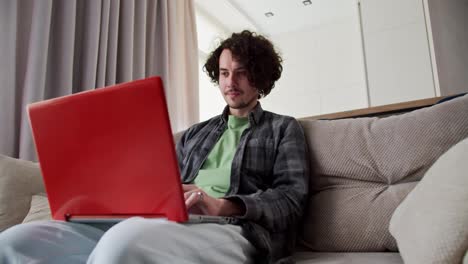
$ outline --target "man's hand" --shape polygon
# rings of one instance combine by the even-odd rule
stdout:
[[[199,188],[195,185],[189,184],[190,185],[184,184],[182,185],[184,193],[185,203],[188,210],[193,213],[199,213],[207,215],[220,216],[236,216],[243,215],[245,210],[240,206],[233,202],[225,199],[218,199],[210,196],[206,194],[203,190]]]

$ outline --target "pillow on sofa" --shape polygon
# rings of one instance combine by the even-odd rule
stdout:
[[[31,200],[32,195],[37,193],[44,192],[44,188],[41,175],[40,169],[37,163],[12,158],[6,156],[0,155],[0,232],[13,225],[21,223],[30,208]]]
[[[396,239],[400,253],[405,263],[412,264],[424,263],[429,264],[434,263],[461,263],[464,256],[468,249],[468,142],[468,138],[453,147],[436,161],[423,178],[396,209],[390,221],[390,232]]]
[[[300,240],[304,246],[317,251],[398,251],[396,242],[389,232],[388,228],[390,219],[395,209],[414,187],[433,163],[452,146],[468,136],[468,94],[444,103],[402,114],[383,118],[365,118],[334,120],[299,120],[304,129],[309,149],[312,174],[310,180],[310,193],[303,224]]]
[[[51,211],[49,206],[48,199],[45,193],[40,193],[40,194],[32,196],[31,206],[29,211],[22,223],[24,223],[41,220],[48,220],[52,219],[51,215]]]

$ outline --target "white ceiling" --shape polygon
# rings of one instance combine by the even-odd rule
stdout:
[[[228,31],[234,32],[244,29],[250,29],[271,36],[278,35],[287,32],[302,30],[311,27],[329,23],[342,19],[349,14],[349,10],[350,6],[356,6],[356,0],[311,0],[312,4],[305,6],[302,0],[195,0],[197,12],[202,12],[213,20],[217,22]],[[264,15],[268,12],[275,14],[269,18]]]

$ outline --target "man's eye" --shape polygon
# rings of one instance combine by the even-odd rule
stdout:
[[[247,72],[245,71],[239,71],[236,73],[240,76],[246,76]]]
[[[225,72],[221,72],[221,74],[223,77],[227,77],[229,74],[230,73],[223,71]]]

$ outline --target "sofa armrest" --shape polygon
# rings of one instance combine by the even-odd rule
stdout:
[[[21,223],[27,214],[30,208],[31,200],[33,195],[38,193],[45,192],[40,169],[38,163],[22,160],[0,155],[0,232],[11,226]]]

